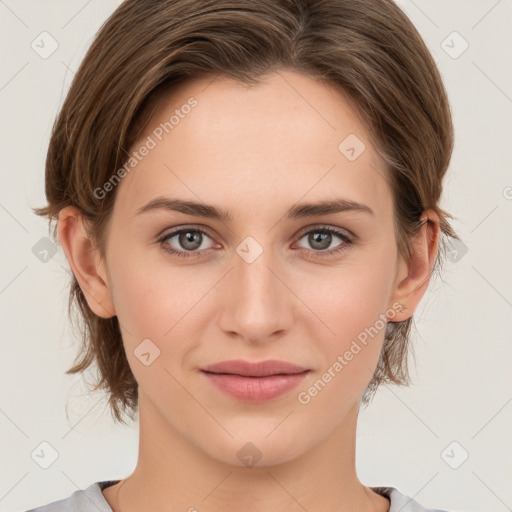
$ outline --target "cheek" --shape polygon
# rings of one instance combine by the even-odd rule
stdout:
[[[119,256],[110,273],[114,284],[113,294],[116,313],[121,326],[122,335],[128,359],[137,380],[145,374],[140,375],[140,363],[136,360],[142,342],[149,339],[157,348],[152,347],[158,355],[155,366],[164,365],[172,370],[187,353],[193,350],[200,337],[193,332],[201,327],[205,321],[205,313],[204,306],[207,302],[206,297],[218,280],[218,276],[209,275],[192,270],[194,266],[178,268],[163,264],[164,259],[149,262],[142,254],[137,255],[135,251],[129,251],[125,258]],[[145,341],[150,350],[152,345]]]
[[[340,289],[325,287],[321,295],[319,290],[318,300],[325,304],[319,310],[322,321],[329,329],[322,327],[323,335],[319,335],[318,327],[312,329],[311,339],[316,341],[318,360],[322,362],[301,389],[297,396],[298,402],[304,406],[304,414],[312,414],[315,410],[326,420],[330,417],[333,423],[339,422],[351,406],[357,402],[373,376],[382,348],[386,327],[385,317],[387,296],[384,292],[385,286],[380,287],[378,282],[354,277],[345,281],[345,286]]]
[[[386,316],[394,278],[394,253],[391,247],[386,257],[382,251],[377,257],[365,258],[337,269],[331,269],[327,273],[308,279],[308,283],[314,282],[314,287],[305,286],[297,295],[307,297],[306,304],[319,320],[309,323],[309,337],[316,341],[323,365],[321,373],[330,369],[330,373],[325,379],[333,382],[331,388],[348,387],[354,390],[354,396],[361,393],[373,374],[382,348],[386,327]]]
[[[118,319],[132,337],[161,339],[187,312],[198,299],[197,295],[204,294],[205,283],[200,281],[193,271],[186,267],[180,268],[167,261],[164,251],[157,247],[145,245],[141,242],[133,243],[129,242],[137,237],[133,234],[125,234],[113,238],[111,255],[110,272],[113,284],[113,297]]]
[[[324,323],[324,330],[326,334],[330,333],[333,339],[346,340],[353,337],[366,328],[373,326],[381,314],[385,314],[391,296],[394,276],[393,267],[393,257],[380,257],[371,262],[368,258],[356,263],[351,262],[336,269],[330,269],[327,273],[310,277],[300,293],[307,298],[306,304],[313,310]]]
[[[342,373],[362,385],[370,378],[381,349],[384,333],[379,315],[386,311],[393,278],[393,252],[391,247],[370,251],[360,251],[365,256],[349,258],[337,267],[331,266],[316,267],[312,264],[294,274],[293,268],[286,278],[303,304],[296,311],[297,319],[296,328],[304,331],[300,337],[315,341],[317,355],[325,368],[332,366],[339,356],[351,351],[354,356]],[[226,285],[218,281],[225,272],[198,272],[194,265],[178,267],[164,264],[165,257],[147,260],[147,251],[119,250],[112,260],[115,264],[110,264],[116,312],[120,323],[128,359],[138,381],[142,370],[134,352],[144,339],[150,339],[160,351],[160,363],[172,371],[181,359],[194,350],[201,339],[201,331],[210,315],[215,316],[216,307],[208,293]],[[290,309],[297,300],[290,297]],[[352,344],[357,339],[361,350]],[[172,345],[171,353],[165,349]]]

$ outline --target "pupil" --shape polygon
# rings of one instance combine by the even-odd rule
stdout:
[[[316,247],[322,249],[323,249],[327,248],[330,244],[330,237],[331,235],[327,233],[317,233],[316,236],[314,235],[311,237],[313,242],[312,244],[314,248],[318,240],[320,243],[320,247]],[[327,243],[322,243],[322,242],[326,242]]]
[[[196,249],[202,244],[198,243],[197,242],[200,237],[200,233],[186,232],[187,233],[182,233],[182,238],[184,235],[184,239],[180,240],[180,242],[184,248],[186,248],[190,250]]]

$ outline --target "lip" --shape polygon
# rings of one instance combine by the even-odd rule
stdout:
[[[276,360],[268,360],[257,362],[252,362],[239,359],[235,360],[224,361],[201,368],[201,370],[214,373],[234,374],[247,377],[264,377],[274,375],[289,375],[301,373],[307,371],[308,369],[288,362]]]
[[[230,360],[200,368],[201,372],[216,388],[234,398],[252,402],[260,402],[275,398],[288,392],[300,384],[310,370],[284,361],[272,360],[257,362],[252,362],[241,360]]]

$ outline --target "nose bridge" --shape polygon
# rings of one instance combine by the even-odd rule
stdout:
[[[267,303],[276,298],[276,287],[282,286],[271,269],[277,266],[275,259],[272,255],[272,250],[268,247],[257,256],[254,260],[245,258],[244,256],[252,255],[255,249],[250,247],[248,254],[240,255],[242,248],[238,248],[235,266],[235,272],[236,278],[242,291],[245,290],[248,298],[252,297],[252,301],[256,304],[260,303],[259,299],[267,298]]]
[[[290,292],[283,283],[283,277],[278,278],[280,266],[271,247],[265,247],[252,237],[247,237],[237,246],[233,261],[234,268],[231,274],[231,281],[229,293],[230,297],[225,304],[225,310],[223,314],[223,328],[228,331],[236,332],[246,339],[254,341],[263,340],[277,331],[285,330],[289,328],[292,316],[290,297]],[[272,238],[266,237],[267,243]]]

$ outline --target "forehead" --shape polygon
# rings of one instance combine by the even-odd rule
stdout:
[[[310,77],[285,70],[267,75],[260,84],[250,86],[226,77],[202,79],[182,84],[162,98],[139,140],[130,148],[130,153],[146,146],[151,147],[122,180],[117,191],[116,208],[132,212],[157,194],[221,204],[236,211],[236,203],[269,208],[284,202],[286,207],[302,198],[310,201],[345,196],[355,201],[368,201],[369,196],[374,204],[389,201],[382,161],[372,146],[365,128],[357,113],[339,91]]]

